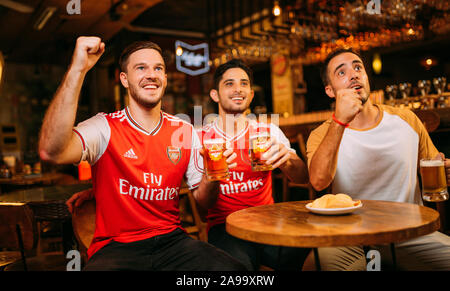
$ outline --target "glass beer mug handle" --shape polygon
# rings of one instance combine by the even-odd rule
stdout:
[[[240,150],[241,160],[247,165],[251,165],[250,155],[251,153],[250,154],[250,149],[240,149],[239,152]]]

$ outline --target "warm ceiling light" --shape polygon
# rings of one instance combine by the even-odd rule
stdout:
[[[372,64],[372,67],[374,71],[376,74],[380,74],[382,69],[382,64],[380,55],[377,53],[375,53],[374,56]]]
[[[274,16],[279,16],[281,13],[281,6],[280,8],[279,3],[280,2],[276,1],[275,0],[272,12]]]
[[[424,57],[420,62],[421,65],[427,70],[431,69],[432,67],[437,65],[438,63],[437,59],[436,59],[432,57]]]
[[[181,56],[183,54],[183,50],[181,46],[178,46],[176,49],[176,54],[177,56]]]
[[[415,31],[411,28],[409,28],[407,32],[408,35],[414,35],[415,33]]]

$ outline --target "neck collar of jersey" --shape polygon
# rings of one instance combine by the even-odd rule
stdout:
[[[125,111],[127,119],[132,127],[141,132],[147,135],[154,135],[158,132],[162,125],[163,121],[163,115],[161,110],[160,112],[160,117],[158,123],[153,130],[149,132],[150,131],[145,130],[136,120],[134,120],[129,110],[128,105],[125,109]]]

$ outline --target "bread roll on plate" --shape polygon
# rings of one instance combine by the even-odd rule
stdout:
[[[351,197],[345,194],[341,193],[340,193],[335,195],[333,194],[327,194],[313,201],[310,206],[312,208],[321,208],[325,209],[334,208],[345,208],[357,206],[362,202],[359,200],[353,201]]]

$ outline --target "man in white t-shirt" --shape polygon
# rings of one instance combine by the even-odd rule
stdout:
[[[70,210],[86,199],[96,198],[96,226],[93,240],[88,250],[88,261],[84,270],[245,270],[244,266],[224,252],[204,242],[190,238],[181,227],[178,203],[182,179],[185,178],[199,206],[208,207],[215,201],[219,184],[207,181],[199,169],[202,158],[199,153],[200,142],[192,125],[161,111],[161,102],[167,83],[166,67],[159,46],[149,41],[136,42],[126,47],[120,58],[120,80],[129,93],[129,106],[119,111],[109,114],[100,113],[73,128],[76,114],[79,95],[86,73],[94,66],[105,50],[105,44],[97,37],[79,37],[77,41],[71,64],[45,115],[39,145],[39,153],[43,160],[60,164],[87,161],[92,165],[92,176],[93,186],[92,197],[85,194],[76,194],[67,202]],[[224,153],[230,163],[235,156],[229,151]]]
[[[393,201],[422,204],[418,180],[418,162],[420,158],[434,158],[441,155],[433,144],[424,126],[412,111],[379,104],[373,104],[369,98],[370,90],[369,81],[361,57],[350,49],[339,49],[328,56],[323,67],[322,78],[327,96],[336,99],[336,108],[331,119],[325,122],[311,133],[307,143],[308,166],[311,184],[316,190],[321,191],[331,186],[331,193],[345,193],[356,199],[368,199]],[[398,267],[405,270],[450,270],[450,238],[439,231],[419,238],[396,244]],[[322,268],[326,270],[366,270],[364,253],[361,247],[356,247],[320,248],[319,253]],[[376,246],[382,253],[382,258],[386,258],[390,251],[384,246]],[[450,161],[446,160],[445,164],[448,180]],[[382,270],[391,261],[382,261]]]

